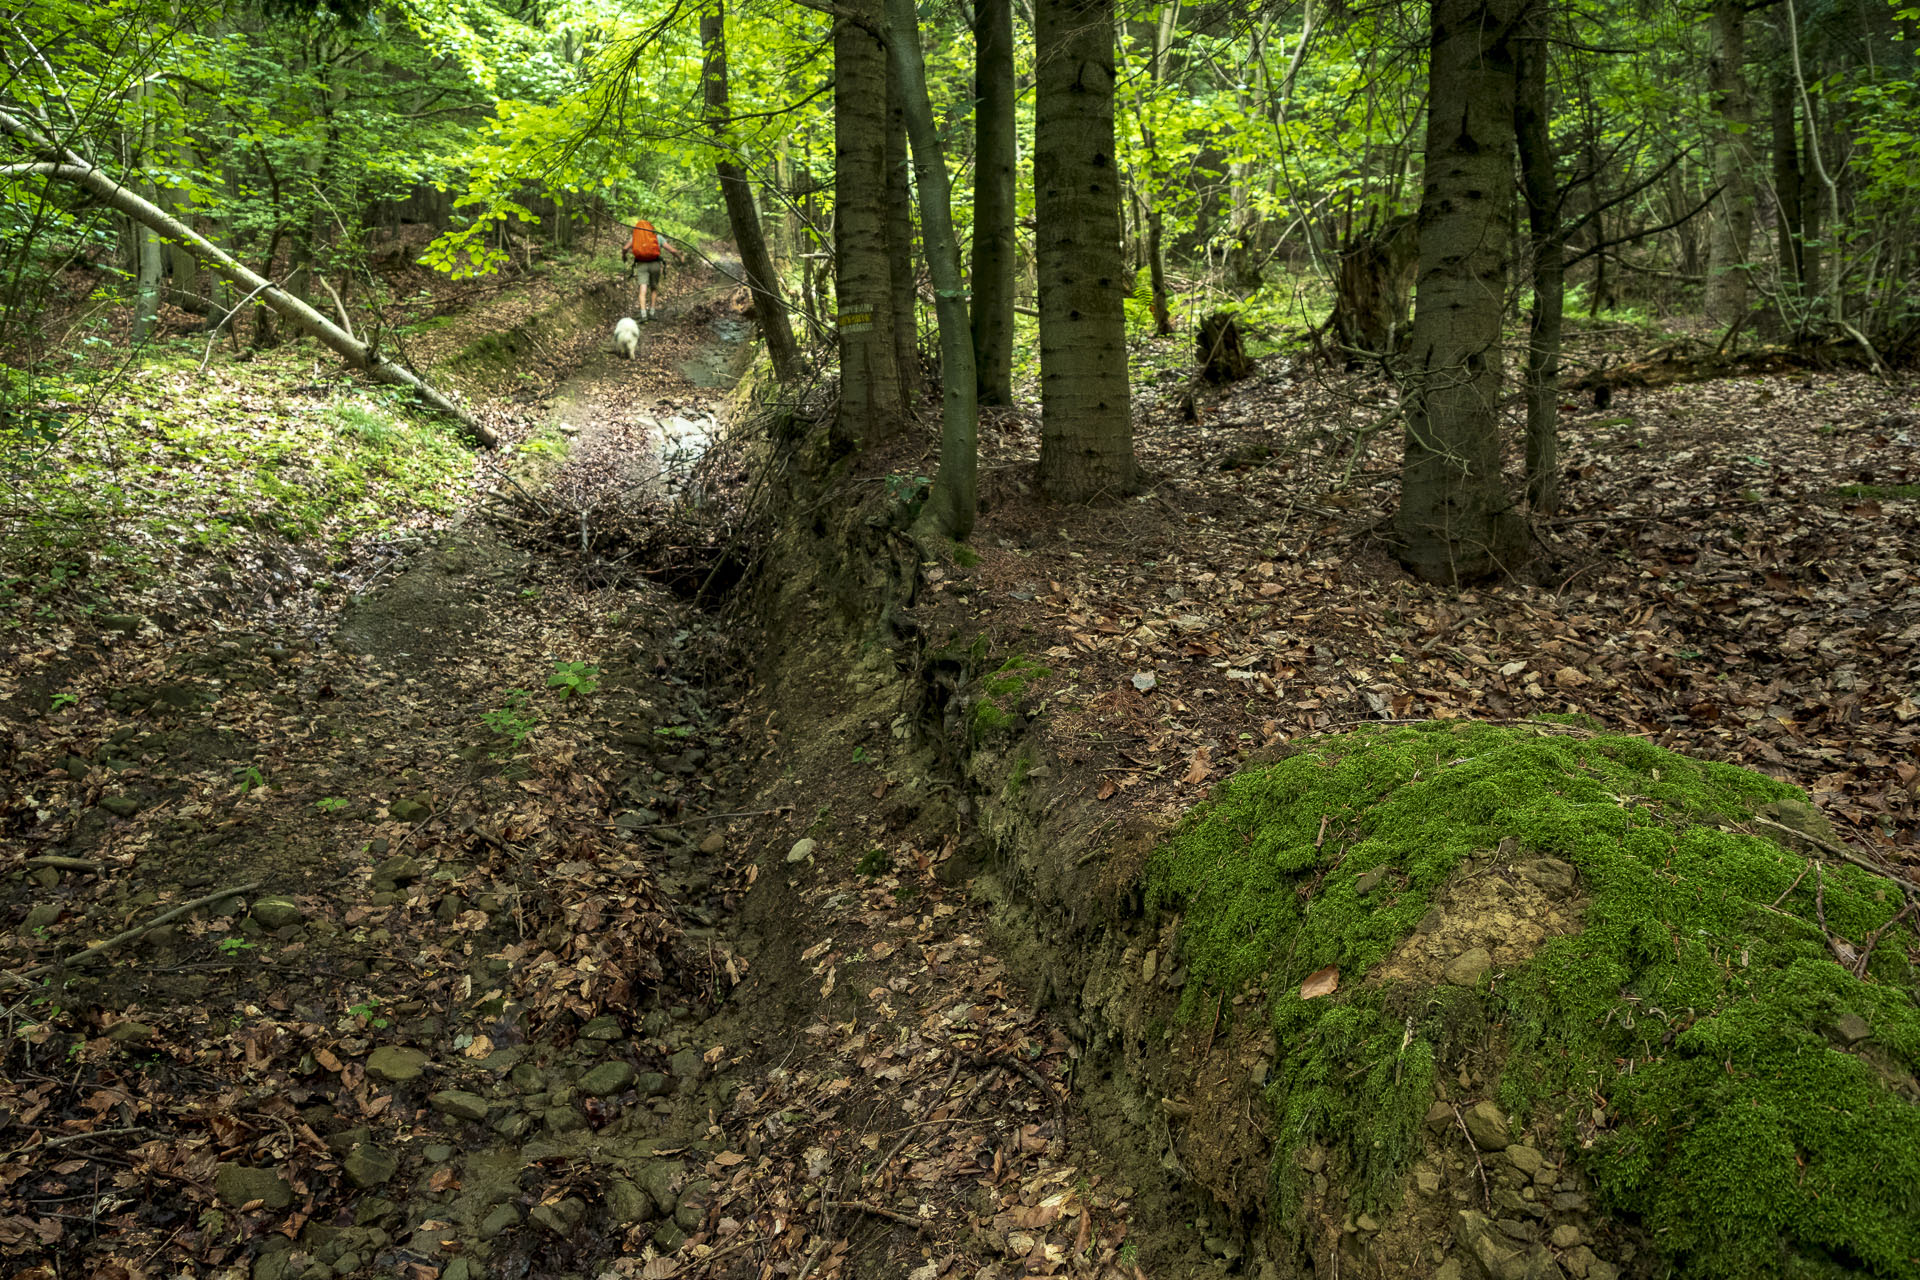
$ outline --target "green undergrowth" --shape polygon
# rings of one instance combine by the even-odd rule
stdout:
[[[1436,1064],[1450,1071],[1476,1046],[1507,1044],[1499,1100],[1584,1162],[1606,1209],[1641,1222],[1683,1274],[1719,1277],[1778,1274],[1920,1275],[1920,1016],[1909,955],[1917,936],[1904,922],[1878,939],[1864,981],[1834,962],[1816,919],[1816,896],[1833,937],[1858,948],[1900,909],[1898,887],[1844,862],[1816,868],[1771,840],[1721,829],[1770,804],[1805,804],[1795,788],[1731,766],[1694,761],[1629,737],[1569,733],[1558,727],[1433,724],[1314,740],[1282,763],[1244,769],[1194,812],[1149,864],[1149,905],[1182,912],[1189,1012],[1212,1007],[1212,992],[1264,988],[1280,1054],[1268,1092],[1279,1137],[1274,1168],[1277,1211],[1291,1216],[1305,1191],[1293,1149],[1314,1141],[1344,1150],[1360,1203],[1392,1204],[1433,1096]],[[1416,927],[1462,867],[1546,856],[1574,865],[1585,922],[1482,990],[1365,980]],[[1339,993],[1307,1002],[1297,995],[1301,979],[1327,965],[1340,967]],[[1605,1126],[1588,1139],[1571,1120],[1604,1103]]]
[[[1909,501],[1920,499],[1920,485],[1908,484],[1887,485],[1869,484],[1853,484],[1838,487],[1835,492],[1839,497],[1860,500],[1886,500]]]
[[[186,361],[153,360],[89,401],[76,395],[60,414],[28,431],[0,432],[0,483],[16,516],[0,529],[0,552],[16,576],[4,584],[0,605],[25,603],[30,613],[57,603],[38,596],[104,603],[157,583],[165,565],[181,553],[214,555],[260,535],[337,546],[455,509],[471,480],[472,452],[446,425],[408,410],[393,396],[343,382],[334,388],[286,392],[293,380],[312,377],[311,360],[276,354],[275,358],[200,374]]]

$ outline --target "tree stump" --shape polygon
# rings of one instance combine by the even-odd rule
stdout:
[[[1206,381],[1216,384],[1244,379],[1254,371],[1254,361],[1245,353],[1240,330],[1232,313],[1216,312],[1203,320],[1198,330],[1196,346],[1196,360]]]

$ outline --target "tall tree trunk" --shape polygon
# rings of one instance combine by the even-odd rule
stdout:
[[[1747,265],[1754,219],[1754,196],[1752,133],[1755,113],[1745,71],[1746,0],[1713,0],[1709,13],[1710,51],[1708,72],[1715,122],[1712,131],[1713,178],[1718,189],[1710,235],[1705,307],[1710,318],[1721,324],[1733,324],[1745,314],[1747,293]]]
[[[941,359],[942,415],[941,454],[928,513],[940,533],[959,541],[971,533],[977,512],[977,409],[973,343],[957,240],[952,224],[950,182],[927,91],[915,0],[887,0],[891,49],[900,101],[911,140],[921,204],[926,257],[933,282]]]
[[[1420,268],[1412,335],[1401,504],[1397,519],[1403,563],[1426,582],[1461,582],[1515,569],[1528,552],[1528,529],[1503,487],[1498,409],[1501,390],[1501,324],[1510,268],[1515,98],[1514,47],[1523,0],[1432,0],[1428,128],[1419,234]]]
[[[1156,335],[1170,336],[1172,329],[1167,293],[1164,251],[1164,219],[1161,203],[1159,164],[1155,133],[1151,121],[1151,110],[1165,76],[1165,62],[1177,21],[1179,0],[1163,0],[1155,21],[1148,67],[1149,73],[1148,98],[1142,105],[1139,125],[1148,167],[1146,183],[1142,184],[1142,201],[1146,210],[1146,253],[1150,286],[1150,308]]]
[[[1559,186],[1551,140],[1546,74],[1549,57],[1550,0],[1528,0],[1523,37],[1515,42],[1517,92],[1515,121],[1522,190],[1529,221],[1534,300],[1530,321],[1525,383],[1527,492],[1532,512],[1545,515],[1558,509],[1557,405],[1564,301],[1565,245]]]
[[[131,338],[134,343],[141,343],[152,337],[157,325],[157,312],[161,294],[164,262],[161,243],[150,227],[136,220],[130,223],[132,263],[135,281],[135,292]],[[156,130],[152,100],[158,91],[152,84],[144,84],[136,91],[141,107],[137,150],[129,158],[129,168],[138,170],[152,153]],[[157,199],[158,193],[151,182],[142,180],[140,184],[142,195],[149,199]]]
[[[1011,372],[1014,329],[1017,109],[1011,0],[979,0],[976,16],[976,141],[973,238],[971,258],[972,318],[979,403],[989,405],[1012,404]]]
[[[135,223],[132,229],[136,266],[135,278],[136,288],[131,336],[136,345],[152,337],[157,325],[157,310],[162,295],[164,262],[162,242],[148,227]],[[155,194],[150,184],[142,183],[143,195],[150,197]]]
[[[742,167],[731,157],[730,116],[724,5],[716,0],[701,14],[700,31],[704,55],[703,76],[707,126],[718,148],[716,167],[731,229],[754,302],[755,317],[767,347],[776,380],[790,384],[800,376],[800,361],[786,306],[772,262],[750,181]]]
[[[890,283],[893,343],[902,415],[912,415],[916,395],[922,388],[917,320],[918,282],[914,256],[913,183],[909,172],[908,129],[904,94],[895,68],[890,68],[887,80],[887,243]]]
[[[870,30],[855,21],[840,21],[835,32],[835,140],[834,231],[837,268],[836,301],[841,380],[837,433],[847,441],[869,443],[893,436],[902,424],[902,397],[893,338],[891,275],[888,253],[886,198],[887,69],[886,50]],[[883,22],[880,0],[846,0],[841,7],[866,19],[878,30]]]
[[[1776,64],[1769,83],[1773,183],[1778,215],[1776,227],[1779,269],[1782,282],[1795,282],[1804,288],[1810,283],[1805,274],[1802,250],[1804,230],[1803,211],[1803,184],[1796,127],[1797,114],[1792,76],[1785,59],[1781,58]]]
[[[1115,166],[1113,101],[1115,48],[1113,0],[1035,0],[1036,68],[1035,189],[1040,313],[1042,428],[1039,480],[1043,491],[1058,500],[1083,501],[1126,494],[1138,485],[1133,453],[1123,303],[1129,288],[1121,246],[1119,175]]]

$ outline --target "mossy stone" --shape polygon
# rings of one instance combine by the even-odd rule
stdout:
[[[1507,957],[1492,991],[1456,991],[1503,1047],[1495,1060],[1472,1063],[1503,1111],[1536,1121],[1602,1092],[1610,1105],[1590,1145],[1571,1153],[1604,1205],[1640,1224],[1658,1244],[1663,1268],[1715,1277],[1793,1272],[1841,1255],[1873,1274],[1908,1274],[1919,1251],[1920,1110],[1898,1083],[1920,1075],[1920,985],[1908,958],[1920,945],[1913,921],[1890,924],[1904,899],[1887,881],[1836,859],[1814,875],[1804,854],[1735,828],[1758,816],[1820,834],[1824,820],[1800,791],[1754,772],[1680,756],[1640,739],[1558,726],[1437,723],[1315,738],[1282,762],[1245,768],[1219,786],[1150,859],[1145,909],[1179,917],[1188,981],[1181,1013],[1198,1019],[1220,993],[1265,990],[1276,1061],[1266,1092],[1277,1132],[1334,1146],[1357,1211],[1396,1200],[1439,1079],[1462,1075],[1478,1038],[1461,1032],[1464,1011],[1428,978],[1370,978],[1397,956],[1418,929],[1441,937],[1458,924],[1456,897],[1501,862],[1556,903],[1582,895]],[[1272,1172],[1278,1213],[1298,1211],[1316,1177],[1279,1158]],[[1491,1273],[1532,1266],[1537,1255],[1457,1226],[1456,1240],[1493,1241],[1476,1264]],[[1884,927],[1864,981],[1835,961],[1826,938],[1863,939]],[[1389,867],[1396,891],[1362,895],[1340,866]],[[1338,993],[1309,1002],[1296,995],[1303,977],[1331,964],[1343,977]],[[1848,1050],[1848,1012],[1872,1029],[1871,1054]],[[1555,1193],[1555,1211],[1585,1213],[1586,1193]],[[1339,842],[1317,839],[1331,813],[1353,834]],[[1816,886],[1823,897],[1826,931],[1813,919]]]
[[[235,1163],[223,1163],[215,1170],[214,1191],[222,1203],[237,1209],[255,1201],[261,1202],[266,1209],[276,1211],[290,1207],[294,1194],[289,1183],[275,1170],[245,1166]]]
[[[387,1083],[406,1083],[419,1078],[424,1072],[429,1056],[425,1051],[411,1046],[384,1045],[375,1049],[369,1056],[366,1066],[368,1074]]]

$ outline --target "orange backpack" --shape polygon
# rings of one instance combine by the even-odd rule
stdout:
[[[661,255],[659,241],[653,226],[648,220],[640,219],[635,222],[628,253],[636,260],[643,262],[659,261]]]

